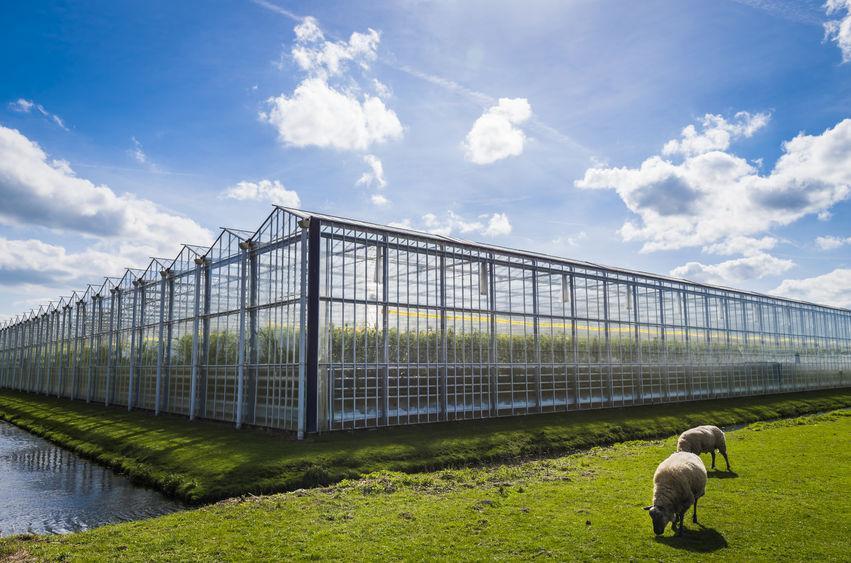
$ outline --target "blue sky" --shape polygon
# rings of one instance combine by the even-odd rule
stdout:
[[[383,223],[403,224],[459,237],[851,307],[851,120],[851,21],[846,0],[806,2],[755,0],[704,2],[650,1],[307,3],[244,0],[211,3],[161,2],[18,3],[4,8],[9,25],[0,40],[0,316],[9,317],[132,266],[145,266],[147,256],[175,256],[180,242],[209,243],[221,225],[254,229],[270,210],[271,201]]]

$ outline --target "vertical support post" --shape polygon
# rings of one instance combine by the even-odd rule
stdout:
[[[717,359],[712,346],[713,338],[712,333],[713,323],[710,317],[710,308],[709,303],[710,297],[708,292],[704,292],[704,305],[705,317],[706,335],[705,333],[706,354],[711,360],[711,378],[708,379],[711,383],[711,397],[715,398],[717,394],[716,389]],[[705,369],[710,365],[707,361]]]
[[[244,392],[245,360],[245,344],[246,310],[248,268],[248,256],[251,245],[251,241],[245,241],[239,244],[240,252],[239,271],[240,275],[239,294],[239,324],[238,347],[237,388],[235,415],[235,425],[237,429],[241,428],[243,412]]]
[[[448,344],[447,325],[446,302],[446,286],[447,282],[446,261],[446,248],[443,243],[439,247],[439,257],[440,285],[439,289],[440,325],[440,337],[441,347],[440,351],[441,371],[441,408],[442,420],[448,420],[449,416],[448,409]]]
[[[174,276],[169,272],[166,289],[167,296],[166,301],[165,334],[165,344],[163,356],[163,401],[161,408],[169,413],[170,405],[170,388],[171,368],[172,348],[174,325],[173,321],[174,315]]]
[[[729,314],[729,305],[727,295],[721,298],[723,303],[724,309],[725,335],[726,340],[725,361],[726,367],[725,371],[727,375],[727,391],[726,395],[728,396],[732,395],[732,377],[730,373],[732,369],[731,354],[731,340]]]
[[[68,338],[70,338],[70,329],[69,306],[65,305],[62,310],[60,345],[60,361],[58,371],[58,383],[57,398],[62,396],[64,392],[64,368],[66,367],[67,359],[67,353],[70,348],[67,344],[66,339],[66,323],[68,327]]]
[[[110,305],[109,328],[107,358],[107,369],[104,390],[104,403],[108,407],[112,398],[111,394],[113,377],[114,377],[115,361],[114,353],[116,326],[115,320],[118,295],[118,288],[110,288]]]
[[[542,412],[543,408],[542,373],[540,339],[540,311],[538,285],[538,265],[537,260],[533,260],[532,271],[532,293],[534,356],[534,360],[535,364],[534,371],[536,395],[536,408],[537,412]]]
[[[307,360],[307,302],[308,236],[309,224],[301,224],[302,228],[300,242],[299,294],[300,298],[299,309],[299,355],[298,378],[298,404],[297,435],[299,440],[303,439],[306,431],[306,382]]]
[[[249,272],[248,277],[248,308],[247,312],[248,320],[248,368],[246,394],[248,398],[246,405],[247,411],[245,415],[246,420],[250,420],[253,425],[256,421],[257,386],[259,355],[258,337],[259,331],[258,306],[259,264],[256,250],[253,245],[248,251]]]
[[[76,321],[77,327],[75,343],[75,356],[74,369],[72,381],[72,399],[77,400],[79,392],[79,380],[82,374],[81,369],[82,356],[85,351],[86,321],[86,307],[83,300],[78,300],[77,307]]]
[[[47,333],[47,361],[48,365],[45,369],[47,370],[47,387],[44,391],[44,395],[49,395],[53,392],[53,388],[56,383],[54,379],[56,372],[55,368],[56,364],[56,336],[59,332],[56,322],[57,316],[55,308],[48,316]]]
[[[490,392],[489,401],[489,408],[490,416],[497,416],[499,403],[498,382],[499,365],[498,348],[496,333],[495,272],[495,266],[493,258],[493,254],[489,254],[489,260],[485,263],[480,263],[480,268],[486,268],[488,278],[487,282],[487,299],[489,311],[489,341],[491,360],[491,367],[489,371],[489,388]],[[512,409],[513,407],[513,396],[512,398]]]
[[[389,366],[390,362],[389,353],[389,333],[388,329],[389,319],[388,301],[389,299],[389,252],[388,237],[385,233],[382,237],[382,245],[376,248],[376,260],[380,260],[380,265],[382,312],[382,348],[383,368],[381,393],[382,423],[385,426],[389,424]]]
[[[632,300],[635,329],[635,335],[636,357],[638,364],[638,382],[635,395],[638,402],[643,402],[643,362],[641,341],[640,334],[640,324],[639,303],[637,297],[637,285],[633,277],[633,284],[628,288],[632,295]]]
[[[137,319],[137,311],[139,287],[139,279],[132,282],[134,287],[133,292],[131,319],[131,344],[129,368],[128,394],[127,405],[127,411],[132,410],[133,404],[133,395],[135,379],[135,368],[137,348],[137,339],[136,335]]]
[[[169,272],[167,268],[160,272],[160,283],[158,330],[158,340],[155,387],[155,394],[154,407],[155,415],[159,415],[160,411],[162,390],[162,376],[164,348],[164,334],[166,285]]]
[[[611,349],[610,322],[608,287],[608,282],[606,278],[606,273],[604,270],[603,275],[603,294],[604,338],[606,361],[608,404],[612,407],[614,404],[613,371]]]
[[[201,296],[201,275],[202,269],[205,263],[205,258],[199,257],[194,260],[196,265],[194,273],[194,296],[193,325],[191,359],[190,399],[189,408],[189,421],[194,420],[196,412],[196,401],[198,386],[199,362],[199,336]]]
[[[662,370],[665,383],[665,401],[670,400],[670,371],[668,363],[667,348],[667,331],[665,313],[665,292],[661,284],[658,288],[660,316],[660,324],[661,346],[660,355],[663,355]]]
[[[97,309],[96,305],[99,299],[99,295],[92,295],[92,309],[91,314],[92,318],[89,329],[89,351],[87,359],[87,373],[86,396],[86,403],[90,402],[92,393],[94,372],[93,367],[93,357],[95,353],[95,335],[99,323],[94,322],[97,313]]]
[[[212,305],[212,275],[210,262],[205,259],[203,266],[204,293],[202,299],[202,314],[201,325],[202,329],[201,348],[199,352],[198,395],[198,407],[196,412],[203,416],[206,412],[209,351],[210,347],[210,316]]]
[[[688,377],[689,397],[693,400],[695,396],[694,387],[694,370],[690,347],[689,321],[687,292],[684,289],[681,293],[682,319],[684,330],[685,346],[686,366]]]
[[[307,251],[307,300],[307,353],[305,401],[306,431],[310,433],[317,432],[319,427],[318,414],[318,360],[320,291],[320,259],[321,225],[319,220],[313,217],[309,221],[309,227]]]

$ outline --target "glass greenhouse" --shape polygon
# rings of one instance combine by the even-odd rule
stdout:
[[[130,269],[0,326],[0,386],[71,399],[247,424],[306,433],[323,431],[692,400],[848,386],[851,382],[851,311],[494,246],[276,206],[256,232],[224,228],[211,248],[184,245],[175,259],[152,259],[145,269]]]

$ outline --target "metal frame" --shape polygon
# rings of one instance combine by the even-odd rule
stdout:
[[[851,311],[725,288],[287,208],[275,207],[255,232],[224,227],[211,247],[184,245],[175,260],[152,259],[145,270],[132,270],[0,325],[0,387],[187,416],[289,430],[299,435],[333,430],[608,407],[847,386],[851,383]]]

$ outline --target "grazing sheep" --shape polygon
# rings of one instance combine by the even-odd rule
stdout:
[[[654,477],[653,505],[644,507],[649,513],[653,522],[653,527],[655,535],[662,535],[669,521],[677,535],[682,535],[684,526],[683,522],[684,516],[690,506],[694,505],[693,522],[697,524],[697,500],[704,495],[707,481],[707,473],[704,465],[699,456],[686,452],[678,452],[672,454],[657,467]]]
[[[678,440],[677,447],[677,451],[684,452],[689,452],[698,455],[702,453],[711,453],[711,469],[716,469],[716,457],[715,450],[717,449],[725,459],[728,473],[731,471],[729,460],[727,453],[725,434],[721,429],[715,426],[705,425],[690,429],[681,434]]]

